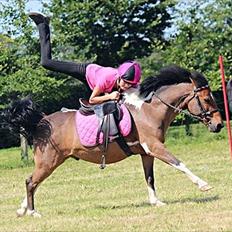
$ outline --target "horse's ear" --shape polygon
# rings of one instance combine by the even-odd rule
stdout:
[[[198,86],[197,85],[197,82],[191,77],[190,78],[191,82],[194,87]]]

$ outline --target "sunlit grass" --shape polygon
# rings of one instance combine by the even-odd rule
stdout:
[[[34,167],[30,157],[29,165],[22,164],[20,157],[20,152],[18,148],[0,150],[0,213],[1,217],[0,224],[0,231],[172,231],[232,231],[232,203],[231,199],[232,193],[231,183],[232,175],[232,162],[229,155],[228,143],[226,139],[226,131],[214,135],[209,133],[204,129],[200,128],[201,132],[193,137],[186,137],[182,131],[184,128],[170,129],[166,146],[195,173],[215,188],[208,192],[201,192],[181,173],[160,161],[156,161],[155,170],[158,197],[168,205],[160,208],[150,206],[147,202],[147,192],[140,157],[135,156],[118,163],[109,166],[103,171],[99,169],[97,165],[82,161],[68,160],[61,166],[39,187],[35,201],[37,210],[44,216],[40,219],[27,217],[17,218],[15,212],[25,195],[25,180],[31,173]]]

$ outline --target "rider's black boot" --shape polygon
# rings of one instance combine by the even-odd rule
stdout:
[[[42,23],[44,23],[48,25],[49,25],[50,17],[47,17],[39,13],[34,12],[30,12],[32,13],[29,13],[29,17],[34,21],[36,25],[38,25]]]

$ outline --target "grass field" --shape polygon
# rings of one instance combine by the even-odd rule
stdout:
[[[105,231],[168,231],[172,232],[207,231],[211,232],[218,231],[232,231],[232,190],[231,186],[232,174],[232,162],[230,158],[225,128],[220,134],[211,134],[198,126],[193,126],[194,137],[185,137],[183,128],[174,128],[170,130],[166,146],[197,175],[214,187],[210,192],[200,192],[184,175],[158,160],[155,166],[157,192],[160,199],[167,203],[166,206],[157,208],[147,203],[148,196],[141,163],[139,156],[135,156],[118,163],[109,166],[103,171],[96,165],[82,161],[68,160],[60,167],[40,186],[36,195],[36,208],[44,216],[38,219],[29,217],[17,218],[15,213],[25,195],[25,179],[33,170],[32,161],[27,165],[21,163],[18,148],[0,150],[0,231]]]

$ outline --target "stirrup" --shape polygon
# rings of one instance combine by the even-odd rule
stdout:
[[[105,155],[103,154],[101,158],[101,163],[99,167],[100,169],[104,169],[106,166],[105,159]]]

